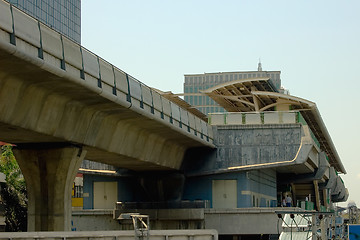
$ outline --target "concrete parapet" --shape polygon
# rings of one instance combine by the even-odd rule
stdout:
[[[215,228],[221,234],[231,234],[235,235],[240,234],[277,234],[282,231],[282,227],[277,224],[279,220],[275,211],[283,208],[246,208],[242,209],[230,209],[226,210],[208,209],[205,210],[205,228]],[[288,208],[288,210],[294,210],[297,208]]]
[[[145,214],[150,216],[151,220],[200,220],[204,219],[204,208],[201,208],[197,209],[136,209],[118,210],[114,210],[114,218],[116,218],[122,213],[134,212],[138,212],[142,214]]]
[[[86,231],[78,232],[72,231],[74,232],[29,232],[7,233],[0,233],[0,239],[19,239],[23,240],[42,239],[53,240],[70,238],[75,240],[78,239],[89,239],[108,240],[112,239],[127,240],[134,240],[134,231]],[[218,235],[217,231],[212,229],[206,230],[150,230],[150,240],[161,240],[165,239],[170,240],[186,240],[190,239],[197,240],[218,240]]]

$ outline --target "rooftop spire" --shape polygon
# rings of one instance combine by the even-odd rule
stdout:
[[[260,58],[259,57],[258,70],[258,71],[262,71],[262,67]]]

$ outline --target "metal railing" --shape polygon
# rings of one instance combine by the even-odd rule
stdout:
[[[116,209],[120,210],[123,209],[178,209],[199,208],[210,208],[210,201],[208,200],[192,200],[194,201],[186,200],[181,200],[183,201],[179,201],[157,202],[117,202],[116,205]]]

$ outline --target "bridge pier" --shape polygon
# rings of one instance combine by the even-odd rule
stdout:
[[[72,185],[77,172],[87,152],[77,147],[60,147],[58,148],[48,148],[44,149],[36,148],[24,148],[14,149],[14,154],[26,181],[28,197],[28,231],[71,231],[71,197]]]

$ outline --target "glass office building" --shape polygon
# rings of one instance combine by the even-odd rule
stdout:
[[[50,27],[71,39],[76,42],[80,44],[81,40],[81,0],[6,0],[11,4],[44,23]]]
[[[184,100],[205,114],[211,113],[222,112],[226,111],[221,107],[213,100],[207,96],[202,95],[198,94],[203,90],[205,90],[223,83],[239,80],[268,77],[272,83],[275,88],[280,91],[281,86],[280,71],[262,71],[260,64],[258,70],[259,71],[250,71],[228,72],[209,73],[199,74],[188,74],[184,75],[185,79],[184,84],[184,94],[185,92]]]

